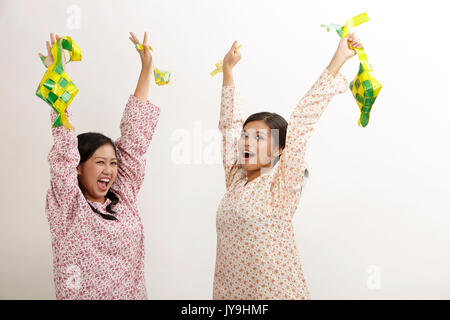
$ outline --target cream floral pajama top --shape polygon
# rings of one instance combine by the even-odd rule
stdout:
[[[223,163],[225,172],[226,192],[218,208],[216,218],[217,243],[216,262],[214,281],[213,299],[311,299],[304,276],[296,244],[292,220],[298,205],[304,180],[306,145],[313,131],[313,126],[319,119],[331,99],[335,94],[344,92],[347,88],[347,80],[339,73],[335,78],[326,68],[317,81],[302,99],[292,113],[288,125],[286,145],[281,157],[271,171],[247,183],[245,170],[235,165],[238,158],[237,143],[241,133],[244,121],[242,117],[236,90],[233,86],[223,86],[219,127],[223,137]]]
[[[80,160],[76,133],[63,127],[52,128],[54,143],[48,156],[51,180],[46,200],[46,213],[49,222],[52,242],[54,283],[57,299],[147,299],[144,275],[144,240],[143,227],[137,205],[137,195],[143,182],[146,161],[144,155],[148,148],[160,114],[160,109],[147,101],[142,101],[131,95],[128,100],[120,125],[121,137],[116,141],[118,164],[118,174],[110,190],[118,196],[119,202],[113,208],[117,220],[107,220],[91,209],[89,203],[103,214],[110,215],[105,208],[110,202],[109,198],[104,204],[87,201],[78,185],[76,168]],[[52,124],[57,114],[52,110]],[[69,106],[67,113],[70,120],[71,111]]]

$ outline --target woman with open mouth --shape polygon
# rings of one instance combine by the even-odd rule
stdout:
[[[134,95],[129,96],[120,125],[121,137],[114,142],[109,138],[101,134],[91,132],[78,135],[73,131],[60,127],[52,128],[54,143],[48,156],[51,180],[46,200],[46,212],[50,227],[52,241],[54,281],[57,299],[147,299],[144,275],[144,240],[143,227],[137,206],[137,196],[143,182],[146,162],[144,156],[150,144],[161,110],[147,100],[152,69],[152,57],[147,42],[147,32],[143,42],[144,50],[138,50],[143,65]],[[52,65],[53,60],[50,47],[61,38],[52,34],[47,44],[48,55],[45,60],[46,66]],[[135,46],[140,41],[131,33],[130,39]],[[56,116],[56,112],[51,110],[52,124]],[[70,105],[66,115],[71,119]]]
[[[343,93],[347,88],[347,80],[338,72],[343,64],[357,53],[349,47],[362,48],[361,44],[353,33],[348,36],[342,38],[330,63],[312,87],[300,101],[292,113],[288,124],[284,118],[275,113],[263,112],[253,114],[244,121],[242,117],[232,72],[233,67],[240,61],[241,55],[236,41],[225,57],[223,63],[223,85],[219,128],[223,137],[223,162],[225,173],[226,191],[217,211],[216,227],[217,231],[217,247],[213,294],[213,299],[311,299],[303,272],[293,230],[292,218],[297,209],[305,177],[307,173],[305,161],[306,146],[314,125],[319,119],[334,94]]]

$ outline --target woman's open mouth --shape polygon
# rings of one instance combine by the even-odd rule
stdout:
[[[102,178],[104,179],[101,179],[97,181],[97,185],[101,192],[103,192],[107,191],[108,187],[108,186],[110,179],[106,178]]]
[[[255,154],[249,151],[245,150],[244,152],[243,150],[243,157],[245,162],[247,162],[255,156]]]

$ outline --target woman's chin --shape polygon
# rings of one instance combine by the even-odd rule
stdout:
[[[250,171],[254,171],[259,169],[259,165],[257,164],[242,163],[241,166],[242,168],[248,172]]]
[[[108,187],[107,189],[103,191],[101,190],[99,191],[99,195],[104,197],[108,193],[109,189]]]
[[[108,188],[105,190],[101,190],[97,188],[96,189],[93,193],[94,198],[100,199],[98,198],[104,198],[108,192],[109,188]]]

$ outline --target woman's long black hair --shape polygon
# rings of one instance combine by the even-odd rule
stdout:
[[[250,115],[243,124],[243,127],[250,122],[263,120],[267,126],[272,129],[278,130],[278,139],[275,141],[278,145],[279,149],[285,149],[286,139],[287,134],[288,122],[280,115],[275,113],[267,112],[261,112]],[[308,169],[305,169],[305,177],[308,178],[309,174]],[[279,160],[281,155],[275,160],[275,165]]]
[[[115,145],[113,141],[109,138],[99,133],[91,132],[80,134],[77,136],[78,140],[78,149],[80,156],[80,165],[87,161],[95,152],[98,148],[106,144],[110,144],[114,149],[114,150],[117,155],[117,150]],[[116,212],[111,208],[119,202],[119,198],[109,189],[105,197],[111,201],[106,208],[106,210],[110,215],[103,214],[95,208],[89,203],[89,205],[93,211],[108,220],[118,220],[114,215]],[[80,187],[82,189],[81,184]]]

